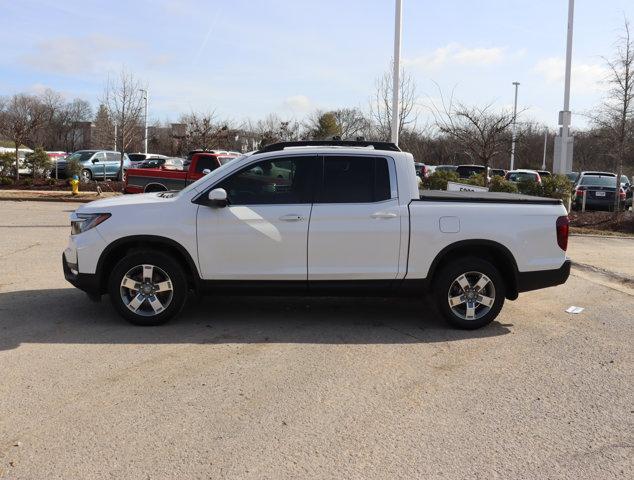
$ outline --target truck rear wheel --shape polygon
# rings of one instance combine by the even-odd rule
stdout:
[[[452,261],[441,269],[434,279],[434,295],[438,308],[448,322],[455,327],[463,329],[476,329],[487,325],[497,317],[503,305],[505,297],[505,287],[503,278],[498,269],[490,262],[474,257],[462,257]]]
[[[117,263],[110,274],[108,287],[111,300],[118,313],[133,324],[148,326],[163,324],[180,312],[185,302],[187,294],[187,281],[182,268],[171,258],[159,252],[150,251],[132,253],[126,256]]]

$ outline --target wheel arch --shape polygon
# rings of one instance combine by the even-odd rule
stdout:
[[[163,184],[158,182],[154,182],[147,184],[144,188],[144,193],[149,193],[163,191],[168,191],[167,187]]]
[[[475,256],[489,261],[499,269],[506,283],[506,298],[510,300],[515,300],[518,296],[518,269],[516,261],[513,255],[509,249],[500,243],[494,241],[481,239],[459,241],[451,244],[442,249],[436,256],[430,266],[427,278],[433,279],[434,275],[446,264],[456,258],[462,256]]]
[[[97,263],[96,272],[99,283],[99,288],[101,293],[106,293],[107,289],[108,279],[110,273],[118,261],[131,251],[142,251],[153,250],[173,255],[183,265],[189,286],[198,290],[200,279],[197,266],[187,249],[177,242],[166,237],[151,235],[135,235],[121,238],[116,240],[107,246],[102,253]]]

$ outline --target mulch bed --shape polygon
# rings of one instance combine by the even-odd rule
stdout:
[[[615,220],[614,213],[610,212],[598,212],[600,211],[584,212],[584,213],[572,211],[569,215],[570,223],[571,227],[584,228],[588,229],[615,232],[634,234],[634,212],[628,211],[619,214],[618,220]]]
[[[36,180],[27,179],[26,181],[22,180],[17,184],[13,183],[6,185],[0,185],[0,190],[26,190],[49,191],[71,191],[69,180],[59,180],[54,183],[44,179],[34,179]],[[80,183],[79,191],[85,191],[96,192],[99,186],[103,192],[121,192],[124,187],[124,183],[115,181],[94,181],[87,183]]]

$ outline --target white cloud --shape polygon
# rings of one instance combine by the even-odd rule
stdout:
[[[120,53],[138,47],[137,43],[97,34],[83,37],[62,37],[52,38],[44,42],[37,44],[31,53],[25,55],[20,59],[23,63],[42,71],[65,74],[92,73],[98,71],[98,67],[107,61],[107,57],[112,53]]]
[[[469,48],[457,43],[451,43],[432,52],[432,53],[413,58],[405,58],[403,62],[405,66],[422,68],[428,70],[436,70],[446,66],[455,65],[490,65],[502,62],[505,59],[506,47],[497,47],[485,48],[481,47],[473,48]]]
[[[309,111],[313,108],[313,104],[307,96],[303,95],[295,95],[286,98],[283,103],[284,107],[290,110],[294,113],[305,113]]]
[[[578,93],[588,93],[599,92],[605,90],[605,85],[603,81],[608,73],[607,69],[603,66],[599,64],[573,63],[571,75],[571,89]],[[565,65],[564,59],[557,57],[550,57],[539,60],[532,70],[539,75],[541,75],[548,84],[563,84],[564,80]]]

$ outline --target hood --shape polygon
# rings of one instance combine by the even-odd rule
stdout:
[[[149,205],[173,202],[178,196],[164,195],[169,192],[155,192],[153,193],[127,195],[121,195],[94,201],[81,206],[77,209],[77,213],[107,212],[114,209],[144,205]]]

